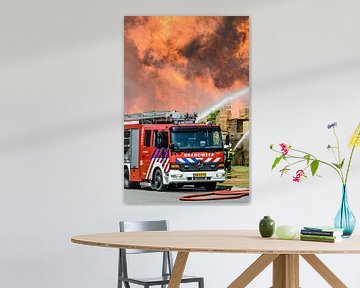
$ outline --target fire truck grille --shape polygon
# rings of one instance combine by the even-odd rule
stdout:
[[[216,163],[204,163],[203,165],[199,167],[197,164],[181,164],[179,170],[183,172],[203,171],[216,171],[218,168],[218,164]]]

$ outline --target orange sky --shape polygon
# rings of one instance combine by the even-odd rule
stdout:
[[[124,69],[125,79],[125,113],[133,113],[145,111],[174,110],[185,112],[199,112],[221,100],[225,93],[247,86],[249,81],[249,18],[240,16],[233,17],[227,16],[216,17],[204,16],[126,16],[125,20],[125,37],[124,41],[125,53]]]

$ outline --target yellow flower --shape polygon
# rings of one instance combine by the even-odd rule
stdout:
[[[352,146],[360,147],[360,121],[356,129],[352,135],[349,143],[349,146],[354,147]]]

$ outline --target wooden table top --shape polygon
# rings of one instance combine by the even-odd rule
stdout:
[[[75,236],[70,240],[75,243],[93,246],[119,248],[170,251],[197,252],[232,253],[267,254],[327,254],[360,253],[360,235],[354,235],[350,238],[345,239],[341,242],[335,243],[326,243],[318,242],[300,241],[298,237],[292,240],[281,240],[274,237],[270,238],[262,238],[257,230],[189,230],[191,231],[141,232],[129,232],[103,233]]]

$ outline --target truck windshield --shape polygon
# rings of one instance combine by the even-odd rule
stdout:
[[[199,151],[214,150],[222,150],[223,146],[222,141],[221,130],[217,127],[206,128],[200,127],[188,127],[184,128],[180,127],[176,127],[171,130],[171,143],[175,150],[195,150]]]

